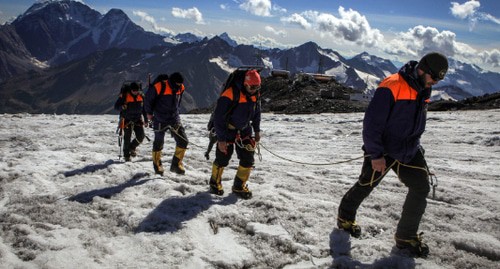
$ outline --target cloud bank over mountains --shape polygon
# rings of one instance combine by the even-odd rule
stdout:
[[[286,9],[275,4],[270,0],[245,0],[239,2],[238,8],[246,12],[252,16],[266,18],[276,18],[283,27],[263,20],[259,26],[263,33],[252,33],[248,36],[238,36],[232,35],[238,42],[260,46],[283,48],[288,48],[298,44],[287,44],[286,38],[299,34],[317,35],[321,39],[333,39],[338,45],[353,49],[353,46],[359,47],[359,51],[369,50],[381,52],[391,56],[395,60],[403,62],[418,58],[431,51],[438,51],[456,59],[473,63],[490,70],[500,70],[500,49],[479,49],[461,41],[455,32],[424,23],[416,24],[405,31],[391,32],[374,27],[366,15],[354,9],[339,6],[337,11],[338,15],[317,10],[305,10],[301,12],[290,12]],[[470,0],[464,3],[451,2],[449,11],[453,17],[459,20],[466,20],[469,24],[469,30],[473,32],[480,22],[500,24],[500,20],[493,15],[481,11],[481,5],[479,1]],[[202,9],[195,7],[184,9],[177,7],[172,7],[171,12],[175,18],[191,21],[196,25],[211,24],[210,20],[204,18]],[[150,25],[153,30],[159,33],[175,33],[175,31],[158,25],[150,14],[143,11],[135,11],[134,14]],[[227,5],[223,5],[218,8],[231,13],[231,8]],[[210,36],[209,32],[201,35]],[[271,37],[264,35],[270,33]]]

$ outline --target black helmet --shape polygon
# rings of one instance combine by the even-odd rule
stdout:
[[[169,80],[170,80],[175,83],[182,83],[184,82],[184,78],[183,77],[179,72],[175,72],[170,75]]]
[[[139,84],[135,82],[132,82],[130,85],[130,89],[133,90],[139,90],[140,88]]]
[[[436,52],[431,52],[433,53],[429,53],[422,57],[417,66],[420,69],[426,73],[430,74],[434,80],[440,80],[444,79],[448,69],[448,61],[445,56],[441,54]]]

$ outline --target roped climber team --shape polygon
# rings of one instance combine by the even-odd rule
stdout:
[[[361,229],[356,220],[357,210],[363,201],[381,181],[390,169],[394,170],[408,189],[401,216],[395,234],[396,248],[407,250],[411,256],[426,257],[429,253],[429,248],[422,240],[418,228],[426,207],[426,198],[430,190],[429,172],[420,143],[420,138],[425,129],[427,106],[431,95],[432,87],[444,78],[448,69],[448,59],[438,52],[427,53],[420,61],[410,61],[401,68],[398,73],[389,76],[380,83],[365,113],[363,124],[363,149],[365,156],[359,179],[344,195],[338,208],[337,227],[355,237],[360,237]],[[217,195],[223,195],[222,175],[235,149],[239,160],[239,164],[232,186],[232,192],[247,200],[253,196],[247,184],[254,161],[255,146],[260,140],[260,131],[261,112],[259,99],[260,95],[261,79],[257,70],[250,69],[246,71],[244,78],[225,88],[217,102],[213,119],[213,124],[217,138],[216,157],[212,165],[212,171],[209,183],[210,192]],[[155,173],[162,175],[164,171],[161,160],[161,152],[163,148],[165,132],[169,130],[177,143],[170,170],[176,173],[184,174],[183,158],[189,143],[179,116],[179,109],[184,89],[184,79],[180,73],[174,73],[165,79],[157,81],[146,94],[144,105],[148,120],[152,120],[155,133],[152,155]],[[135,149],[137,143],[127,147],[131,153]],[[142,141],[143,136],[139,136],[138,142]]]

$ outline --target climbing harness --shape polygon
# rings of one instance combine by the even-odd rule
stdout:
[[[381,174],[379,177],[375,178],[375,173],[376,175],[377,171],[373,170],[370,182],[362,184],[359,180],[358,183],[361,186],[373,186],[373,182],[374,183],[381,180],[388,172],[393,166],[397,165],[396,170],[397,177],[400,178],[400,174],[399,171],[401,166],[402,166],[414,169],[422,170],[426,173],[430,180],[430,184],[432,188],[432,198],[435,199],[435,195],[436,187],[438,186],[438,182],[437,178],[434,173],[430,172],[430,170],[426,162],[424,167],[415,166],[411,165],[405,164],[397,160],[394,160]]]
[[[236,138],[234,143],[239,147],[251,152],[254,152],[256,149],[256,143],[254,139],[253,139],[249,136],[243,138],[238,134]],[[251,142],[247,144],[246,144],[242,141],[248,140]]]

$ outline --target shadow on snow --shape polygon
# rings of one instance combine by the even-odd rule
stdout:
[[[94,164],[88,165],[82,168],[69,171],[63,173],[65,177],[69,177],[82,174],[90,173],[107,168],[109,166],[116,163],[122,163],[111,159],[101,164]]]
[[[138,226],[135,231],[137,233],[143,232],[162,233],[173,233],[183,228],[183,223],[194,218],[203,211],[208,210],[213,204],[224,205],[234,204],[238,199],[236,195],[232,194],[221,199],[214,200],[209,192],[199,192],[194,195],[179,197],[174,197],[166,199],[151,212]]]
[[[141,180],[139,179],[149,175],[149,173],[136,173],[131,179],[126,182],[116,186],[95,190],[84,192],[73,196],[67,199],[70,201],[76,201],[82,203],[87,203],[92,202],[93,198],[97,196],[108,199],[117,194],[122,192],[126,188],[144,184],[153,179],[145,179]]]
[[[354,259],[351,255],[351,240],[350,235],[346,232],[335,228],[330,235],[330,253],[333,259],[332,266],[329,268],[355,268],[359,269],[386,268],[398,268],[411,269],[416,267],[414,258],[398,255],[398,249],[394,246],[389,257],[384,257],[376,260],[371,264],[363,263]]]

